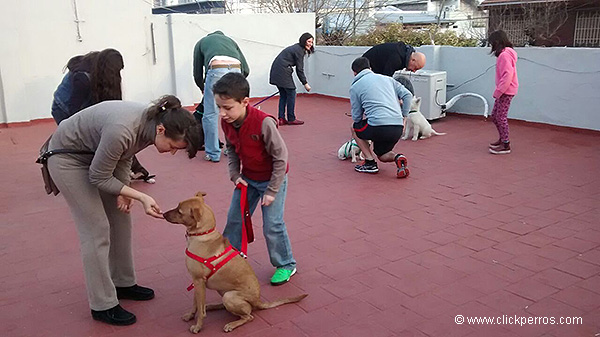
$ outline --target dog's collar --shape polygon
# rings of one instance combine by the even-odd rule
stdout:
[[[409,113],[414,113],[419,111],[417,110],[411,110],[407,113],[411,114]]]
[[[212,233],[215,229],[217,227],[213,227],[213,228],[207,231],[198,233],[192,233],[186,232],[186,237],[196,236],[200,236]]]

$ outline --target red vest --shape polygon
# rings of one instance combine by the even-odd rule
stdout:
[[[262,124],[265,118],[276,118],[249,105],[246,110],[247,115],[242,125],[239,129],[234,128],[232,124],[222,121],[222,128],[227,139],[230,143],[234,145],[236,154],[239,156],[242,167],[242,175],[252,180],[261,181],[267,181],[271,179],[273,164],[272,156],[267,153],[265,148],[265,144],[262,138]]]

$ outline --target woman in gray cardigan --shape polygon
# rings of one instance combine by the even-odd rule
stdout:
[[[304,73],[304,55],[314,53],[314,37],[309,33],[304,33],[299,39],[299,43],[295,44],[284,49],[275,59],[271,67],[269,83],[277,86],[280,95],[279,104],[279,125],[301,125],[305,123],[295,117],[295,109],[296,88],[292,77],[293,70],[292,67],[296,67],[297,77],[304,86],[307,91],[311,90]],[[287,120],[284,112],[287,105]]]
[[[83,110],[62,122],[52,136],[48,146],[48,150],[63,149],[90,151],[95,154],[57,154],[48,158],[48,167],[53,180],[68,204],[79,234],[88,298],[93,319],[116,325],[127,325],[135,323],[137,317],[119,306],[119,299],[148,300],[154,297],[154,290],[136,285],[131,244],[132,225],[129,213],[133,200],[139,201],[148,215],[158,218],[163,218],[159,206],[151,196],[129,187],[130,178],[129,173],[133,156],[150,145],[154,145],[160,153],[169,152],[173,154],[181,149],[186,149],[190,158],[196,155],[198,143],[198,133],[196,121],[175,96],[165,96],[149,107],[143,104],[123,101],[104,101]]]

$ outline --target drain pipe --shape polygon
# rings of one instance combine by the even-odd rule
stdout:
[[[456,96],[455,96],[451,99],[445,104],[441,105],[442,111],[444,114],[448,108],[449,109],[460,99],[464,97],[468,97],[469,96],[479,98],[483,101],[484,105],[484,117],[487,118],[488,116],[488,112],[489,106],[486,99],[482,96],[478,94],[472,93],[463,93]]]
[[[2,76],[2,70],[0,67],[0,124],[8,123],[8,117],[5,100],[4,88]]]
[[[172,17],[170,13],[167,16],[168,43],[169,53],[169,58],[170,58],[169,62],[171,74],[171,78],[172,94],[177,96],[177,90],[176,71],[175,60],[174,45],[173,36]]]

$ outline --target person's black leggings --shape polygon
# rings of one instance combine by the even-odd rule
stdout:
[[[133,159],[131,169],[134,174],[137,173],[143,173],[141,174],[145,177],[149,176],[149,172],[144,168],[138,160],[136,156],[134,156]]]

